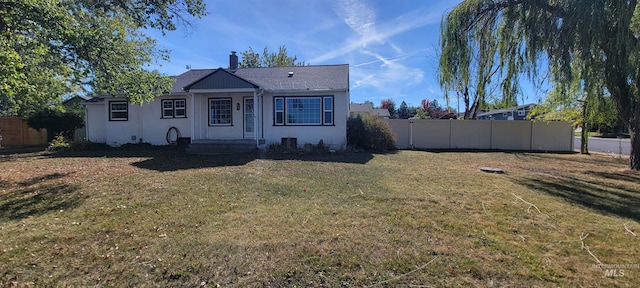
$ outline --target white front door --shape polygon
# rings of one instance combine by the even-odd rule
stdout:
[[[254,103],[253,98],[244,98],[244,138],[254,139]]]

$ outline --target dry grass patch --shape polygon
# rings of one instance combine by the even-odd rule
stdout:
[[[0,160],[0,285],[5,286],[227,286],[305,287],[368,286],[613,286],[632,287],[640,275],[640,269],[625,269],[624,276],[604,277],[605,270],[593,267],[597,259],[604,264],[640,265],[640,244],[636,233],[640,228],[640,174],[626,171],[623,161],[603,156],[509,153],[439,153],[404,151],[393,154],[370,154],[362,153],[290,157],[282,159],[264,159],[255,155],[204,157],[190,156],[174,151],[150,151],[4,155]],[[505,175],[481,173],[480,165],[505,169]]]

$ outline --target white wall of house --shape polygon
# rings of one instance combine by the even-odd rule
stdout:
[[[116,98],[105,98],[104,102],[89,103],[85,103],[87,119],[87,140],[94,142],[105,143],[111,146],[119,146],[128,143],[149,143],[155,145],[167,145],[167,133],[171,127],[177,128],[180,132],[182,137],[190,137],[191,133],[189,118],[193,114],[190,110],[190,99],[185,95],[179,96],[165,96],[157,97],[154,101],[140,105],[127,104],[128,114],[127,120],[115,121],[110,121],[110,103],[115,102],[122,102],[123,100]],[[162,108],[161,104],[163,99],[186,99],[186,118],[162,118]],[[175,140],[176,134],[174,129],[171,134],[171,140]]]
[[[333,149],[344,149],[346,146],[346,131],[347,120],[349,116],[349,107],[350,99],[347,91],[328,92],[324,91],[305,91],[300,92],[265,94],[263,98],[264,113],[263,118],[263,135],[266,145],[274,143],[281,143],[282,138],[297,138],[297,144],[300,148],[305,144],[317,145],[321,139],[325,145]],[[274,120],[274,98],[281,97],[295,97],[297,96],[303,97],[316,96],[333,96],[334,102],[334,107],[333,111],[334,115],[333,125],[329,126],[313,125],[304,126],[286,125],[275,125]]]
[[[85,103],[85,124],[87,133],[85,138],[89,141],[99,143],[106,143],[106,129],[105,125],[108,119],[106,118],[108,117],[105,111],[105,105],[103,102],[95,103]]]
[[[190,137],[194,140],[205,139],[247,139],[244,130],[245,119],[244,110],[244,99],[254,99],[253,93],[247,92],[241,93],[196,93],[193,97],[189,95],[171,96],[162,96],[149,103],[141,105],[134,105],[128,104],[128,117],[126,121],[110,121],[110,102],[123,100],[116,98],[106,98],[103,102],[89,103],[84,104],[87,110],[87,140],[94,142],[105,143],[112,146],[118,146],[128,143],[149,143],[155,145],[168,145],[166,138],[168,130],[172,127],[178,128],[182,137]],[[321,139],[325,145],[333,149],[342,149],[346,147],[346,124],[349,114],[349,91],[302,91],[287,93],[264,93],[261,102],[255,103],[254,110],[263,109],[263,115],[256,114],[258,118],[258,139],[264,139],[264,144],[281,143],[282,138],[296,138],[299,148],[306,144],[318,144]],[[274,125],[274,97],[298,97],[333,96],[333,125]],[[232,125],[209,125],[209,99],[231,99],[232,105]],[[162,99],[186,99],[186,118],[171,118],[167,119],[162,117]],[[196,126],[192,134],[192,126]]]

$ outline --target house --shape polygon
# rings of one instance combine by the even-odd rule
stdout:
[[[82,102],[88,100],[92,98],[89,96],[79,95],[75,95],[67,99],[62,102],[62,105],[68,108],[71,107],[73,107],[75,105],[82,105]]]
[[[527,104],[503,109],[498,109],[480,113],[478,113],[477,118],[479,120],[530,120],[526,118],[532,108],[536,106],[535,104]]]
[[[238,68],[238,56],[232,51],[229,69],[193,69],[176,76],[172,90],[148,103],[133,106],[124,97],[97,97],[84,102],[86,108],[87,140],[94,142],[102,142],[115,147],[127,143],[149,143],[155,145],[164,145],[177,142],[196,144],[226,142],[232,144],[243,143],[260,148],[275,142],[298,147],[308,144],[317,144],[321,141],[331,149],[342,149],[346,147],[346,123],[349,113],[349,65],[341,65],[249,68]]]
[[[350,103],[349,108],[349,113],[350,117],[356,117],[359,115],[367,113],[367,114],[371,114],[376,115],[384,119],[388,119],[390,118],[390,114],[388,110],[389,109],[380,109],[378,108],[374,109],[373,107],[373,103]]]

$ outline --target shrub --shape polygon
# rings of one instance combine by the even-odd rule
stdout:
[[[395,150],[395,145],[396,137],[393,133],[388,123],[376,115],[366,114],[355,118],[349,118],[347,124],[347,141],[349,145],[365,149],[376,151]]]
[[[283,145],[280,143],[272,143],[267,146],[266,151],[267,155],[277,155],[286,153],[291,151],[292,149]]]
[[[49,143],[49,145],[47,149],[49,151],[55,151],[66,150],[70,148],[70,144],[67,141],[64,136],[60,135],[56,136],[55,136],[53,140]]]
[[[48,135],[48,139],[52,140],[59,135],[63,135],[69,139],[73,139],[74,135],[75,129],[82,127],[84,124],[84,118],[83,111],[77,110],[64,111],[54,108],[46,108],[31,115],[27,118],[27,122],[30,127],[36,129],[47,129]]]

